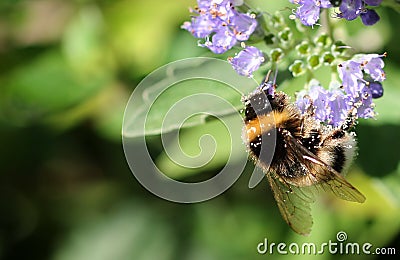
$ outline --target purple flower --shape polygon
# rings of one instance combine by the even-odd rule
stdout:
[[[334,89],[330,91],[325,89],[316,81],[316,85],[311,86],[308,92],[304,91],[300,92],[297,96],[296,105],[304,115],[311,105],[313,109],[314,117],[320,121],[330,125],[337,126],[341,125],[345,120],[347,116],[350,109],[349,101],[349,97],[345,93],[339,89]]]
[[[380,18],[376,11],[366,8],[367,5],[374,6],[378,6],[383,0],[342,0],[339,9],[340,13],[336,17],[343,18],[349,20],[353,20],[360,16],[362,20],[363,24],[369,26],[374,24],[381,19]]]
[[[315,85],[311,87],[310,86],[309,94],[310,98],[311,98],[314,109],[315,118],[323,122],[327,120],[328,116],[327,110],[329,97],[328,92],[328,91],[321,86],[319,85]]]
[[[238,1],[220,0],[198,0],[198,7],[191,12],[197,14],[197,16],[192,17],[190,22],[186,22],[180,27],[189,31],[197,38],[202,38],[206,39],[205,43],[199,44],[199,46],[208,48],[213,52],[219,54],[231,49],[238,41],[246,41],[255,30],[258,24],[254,16],[247,14],[238,12],[235,8],[235,5],[242,4]]]
[[[368,77],[374,81],[381,82],[386,78],[384,70],[383,72],[384,63],[382,59],[385,55],[371,54],[362,54],[356,56],[351,60],[344,62],[338,66],[338,70],[339,76],[342,81],[342,85],[345,92],[353,98],[358,98],[364,87],[364,85],[369,85],[368,81],[364,79],[364,75]]]
[[[347,94],[351,94],[353,96],[357,96],[359,90],[355,87],[358,86],[358,80],[362,79],[363,78],[363,74],[361,68],[361,64],[358,62],[351,60],[344,62],[338,66],[338,70],[339,76],[342,81],[342,84]]]
[[[361,60],[361,65],[363,69],[373,80],[381,82],[386,78],[385,72],[383,71],[384,63],[381,57],[382,57],[386,54],[383,55],[373,54],[369,54],[367,55],[363,55],[359,56],[360,62]]]
[[[256,71],[259,67],[265,60],[265,58],[263,54],[260,50],[255,47],[251,46],[248,46],[237,54],[235,57],[227,59],[231,64],[236,72],[241,75],[249,77],[251,77],[254,71]]]
[[[191,22],[186,22],[180,27],[187,30],[192,33],[192,35],[196,37],[197,38],[202,38],[206,37],[212,33],[218,25],[219,21],[216,20],[211,17],[211,15],[201,15],[192,18]]]
[[[297,96],[296,105],[304,115],[310,106],[312,106],[314,110],[314,117],[318,120],[326,124],[331,125],[336,127],[340,126],[345,122],[348,115],[352,108],[356,109],[356,116],[359,118],[370,118],[375,116],[374,107],[372,100],[372,90],[362,82],[359,82],[359,87],[360,91],[359,95],[355,98],[350,95],[345,94],[341,89],[333,89],[329,91],[318,85],[312,86],[307,94],[306,90]]]
[[[295,14],[297,18],[299,18],[302,23],[307,26],[311,26],[315,25],[318,21],[320,16],[320,12],[322,8],[329,8],[338,6],[340,11],[337,15],[338,18],[344,18],[347,20],[353,20],[360,16],[364,24],[369,26],[375,24],[380,18],[376,11],[366,8],[368,6],[378,6],[383,0],[343,0],[339,1],[323,0],[289,0],[289,2],[299,5],[296,10]]]
[[[319,19],[320,11],[320,7],[316,5],[312,1],[308,1],[303,3],[303,4],[299,6],[296,12],[296,15],[304,25],[310,26],[316,24]]]
[[[377,54],[363,54],[354,56],[352,59],[339,64],[338,69],[339,76],[342,81],[342,89],[335,88],[329,91],[324,89],[318,82],[315,84],[310,83],[311,86],[308,92],[303,91],[297,96],[296,105],[304,114],[311,104],[314,110],[314,117],[324,123],[335,126],[339,126],[344,123],[349,113],[352,109],[356,109],[356,116],[359,118],[371,118],[375,116],[373,99],[383,96],[383,88],[381,83],[385,78],[385,74],[383,70],[384,64],[382,59],[386,54],[381,55]]]
[[[312,102],[310,97],[308,95],[306,90],[303,90],[298,93],[297,92],[296,99],[296,105],[300,110],[303,114],[305,113],[310,106]]]
[[[328,92],[328,116],[327,121],[328,119],[328,124],[335,126],[339,126],[340,125],[344,122],[348,115],[348,113],[350,109],[349,101],[349,97],[343,93],[344,92],[338,89],[333,89],[332,91]]]
[[[296,13],[296,17],[299,18],[302,23],[307,26],[311,26],[316,24],[319,19],[320,15],[321,8],[327,8],[332,7],[332,6],[328,0],[290,0],[290,2],[301,5],[297,8]]]
[[[366,9],[361,12],[360,16],[364,25],[370,26],[374,24],[380,20],[380,18],[378,14],[377,14],[375,10],[370,9]]]
[[[383,96],[383,88],[381,83],[377,82],[369,82],[369,88],[373,99],[379,98]]]
[[[357,109],[357,116],[360,118],[371,118],[375,116],[375,113],[373,109],[374,105],[372,101],[372,94],[369,88],[363,83],[359,83],[363,85],[360,93],[359,97],[353,100],[354,104],[354,105]]]
[[[329,103],[329,94],[327,90],[320,86],[319,82],[316,81],[311,83],[312,86],[310,87],[309,91],[303,91],[298,93],[297,97],[296,104],[302,113],[306,112],[311,105],[313,109],[314,117],[324,123],[328,118],[328,110],[327,110]]]
[[[207,41],[203,44],[199,44],[199,46],[206,47],[210,49],[213,53],[219,54],[223,53],[230,49],[235,45],[237,41],[233,34],[228,30],[224,31],[221,30],[212,36],[212,41]]]
[[[231,18],[231,25],[238,41],[245,41],[249,39],[250,36],[254,31],[257,25],[257,21],[252,17],[250,15],[237,12],[234,12],[237,14]]]
[[[362,0],[343,0],[340,6],[339,7],[340,12],[340,17],[349,20],[353,20],[357,18],[360,14],[362,6]]]

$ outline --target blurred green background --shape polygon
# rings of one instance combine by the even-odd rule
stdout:
[[[187,57],[212,56],[209,52],[196,46],[197,41],[187,32],[180,29],[180,25],[189,17],[188,7],[195,4],[194,0],[161,1],[115,0],[0,0],[0,259],[251,259],[265,257],[280,259],[281,254],[258,256],[256,246],[266,238],[272,242],[308,242],[321,243],[336,239],[336,233],[341,230],[347,233],[349,242],[370,242],[376,247],[395,247],[400,254],[400,102],[400,49],[398,43],[400,16],[393,9],[378,8],[382,19],[376,26],[369,28],[362,27],[360,20],[345,24],[347,29],[338,31],[343,40],[359,51],[382,53],[387,50],[385,94],[377,103],[378,120],[361,121],[357,128],[359,144],[359,155],[349,172],[349,180],[366,195],[367,201],[362,206],[322,196],[313,206],[314,227],[310,237],[302,237],[291,231],[281,217],[266,181],[251,190],[247,188],[252,164],[235,185],[222,195],[210,201],[192,205],[177,204],[155,197],[141,186],[132,175],[125,160],[121,143],[121,125],[125,105],[135,86],[151,71],[168,62]],[[250,4],[272,12],[283,8],[287,1],[254,1]],[[159,138],[155,136],[147,140],[153,156],[163,159]],[[201,169],[195,174],[205,179],[223,166],[213,163],[212,168]],[[185,130],[187,141],[199,133],[199,127]],[[220,132],[220,125],[211,123],[207,130],[211,132]],[[332,255],[326,254],[318,258],[331,259]],[[352,259],[364,257],[354,256],[339,256]]]

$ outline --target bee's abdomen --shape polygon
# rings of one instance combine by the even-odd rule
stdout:
[[[340,173],[343,171],[344,164],[346,160],[345,155],[345,153],[342,147],[338,146],[335,146],[333,150],[333,154],[332,154],[334,159],[333,159],[331,167]]]
[[[317,129],[313,129],[315,130],[311,130],[308,134],[307,137],[301,137],[300,140],[303,146],[315,155],[320,145],[321,141],[321,133]]]

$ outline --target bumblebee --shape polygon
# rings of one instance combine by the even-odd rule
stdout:
[[[356,146],[355,134],[349,130],[354,123],[354,119],[350,116],[342,126],[334,127],[322,124],[313,117],[314,108],[312,104],[303,115],[295,104],[291,103],[288,96],[283,92],[275,91],[275,85],[267,80],[252,93],[242,98],[245,108],[243,138],[252,159],[263,171],[268,179],[282,217],[295,232],[306,236],[311,232],[312,222],[310,205],[314,200],[319,191],[328,191],[342,199],[355,202],[363,203],[366,197],[344,179],[344,172],[349,166],[354,157]]]

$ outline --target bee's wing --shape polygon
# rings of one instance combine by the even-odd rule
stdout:
[[[290,137],[291,141],[287,143],[292,146],[292,149],[300,162],[306,160],[311,163],[303,165],[308,168],[309,173],[307,177],[312,184],[317,190],[320,189],[331,192],[338,197],[345,200],[362,203],[365,201],[365,196],[359,192],[356,188],[346,181],[344,177],[331,167],[319,159],[312,153],[301,144],[297,142],[297,140],[291,136]]]
[[[309,187],[300,188],[289,184],[284,182],[276,176],[271,176],[271,174],[267,174],[269,181],[270,185],[282,216],[291,228],[296,232],[303,235],[307,235],[310,233],[313,223],[311,213],[310,203],[314,202],[314,198],[313,194],[306,191]]]

